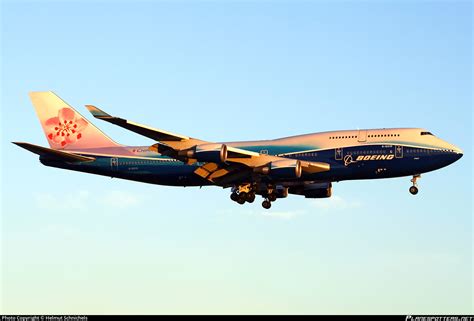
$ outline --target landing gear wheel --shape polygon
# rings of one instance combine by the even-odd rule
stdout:
[[[276,201],[277,198],[275,194],[270,194],[268,195],[268,199],[271,203],[272,202]]]
[[[239,195],[237,193],[233,192],[230,196],[231,200],[237,202],[239,198]]]
[[[416,186],[412,186],[409,188],[409,192],[413,195],[416,195],[418,192],[418,188]]]
[[[262,203],[262,207],[266,209],[269,209],[271,206],[271,202],[268,200],[264,200]]]
[[[250,203],[253,203],[255,199],[255,194],[253,193],[247,193],[246,197],[246,201]]]
[[[238,198],[237,203],[241,204],[241,205],[245,203],[247,199],[248,195],[248,193],[244,192],[242,192],[238,194]]]
[[[416,195],[418,192],[417,184],[417,180],[422,176],[418,174],[419,175],[413,175],[413,179],[412,177],[411,181],[413,184],[414,185],[409,188],[409,192],[413,195]]]

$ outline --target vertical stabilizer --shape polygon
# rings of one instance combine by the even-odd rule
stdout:
[[[112,147],[121,146],[112,140],[80,114],[73,108],[52,92],[31,92],[30,97],[51,148],[56,149],[63,149],[67,150],[91,148]]]

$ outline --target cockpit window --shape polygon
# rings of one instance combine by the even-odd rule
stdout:
[[[430,135],[435,136],[430,132],[421,132],[421,135]]]

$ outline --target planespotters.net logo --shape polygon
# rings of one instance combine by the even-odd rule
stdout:
[[[474,317],[472,316],[415,316],[407,315],[405,319],[405,321],[474,321]]]

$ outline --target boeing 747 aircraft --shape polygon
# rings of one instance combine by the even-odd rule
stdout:
[[[114,142],[53,92],[31,92],[30,96],[49,144],[50,148],[19,142],[15,144],[38,155],[41,163],[49,166],[148,183],[175,186],[198,186],[213,185],[231,189],[231,199],[240,204],[253,203],[257,194],[264,198],[262,206],[267,209],[271,207],[271,202],[292,194],[301,195],[307,198],[326,198],[332,195],[332,183],[347,180],[372,179],[412,176],[409,192],[414,195],[418,194],[417,181],[421,174],[442,168],[460,159],[463,155],[461,149],[437,137],[427,130],[419,128],[365,129],[322,132],[269,140],[219,143],[206,141],[157,129],[112,116],[92,105],[86,106],[93,116],[154,140],[152,146],[124,146]]]

